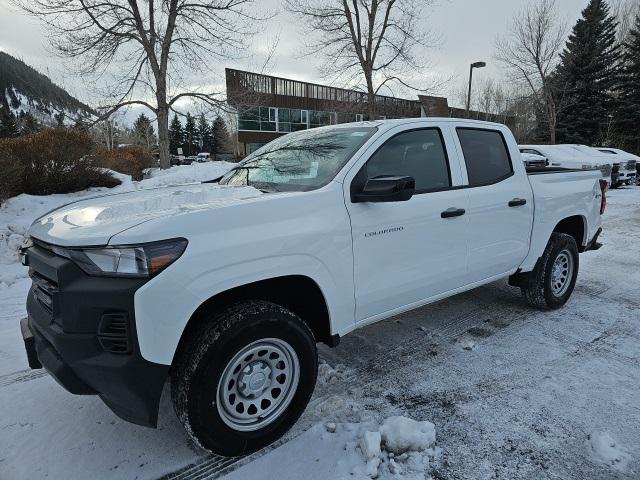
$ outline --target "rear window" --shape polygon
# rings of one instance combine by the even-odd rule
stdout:
[[[538,150],[523,148],[525,149],[520,149],[520,152],[523,153],[532,154],[536,155],[543,156]]]
[[[467,128],[457,128],[457,132],[464,156],[470,186],[477,186],[493,184],[505,179],[513,174],[513,169],[504,138],[499,131]]]

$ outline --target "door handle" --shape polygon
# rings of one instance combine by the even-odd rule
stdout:
[[[441,213],[441,218],[448,218],[461,216],[465,214],[465,209],[455,208],[456,207],[452,207],[442,212]]]
[[[528,202],[527,201],[526,199],[515,198],[508,202],[508,206],[511,207],[523,206],[524,205]]]

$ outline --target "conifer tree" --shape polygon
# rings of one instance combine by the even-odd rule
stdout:
[[[195,120],[193,116],[188,112],[186,116],[184,131],[184,139],[185,151],[186,155],[194,155],[197,143],[197,129]]]
[[[37,132],[41,129],[41,126],[36,119],[30,112],[26,112],[22,117],[20,121],[20,135],[25,135]]]
[[[141,113],[133,124],[132,135],[136,144],[143,145],[147,147],[152,147],[156,143],[156,139],[152,122],[150,118],[143,113]]]
[[[178,148],[182,148],[184,141],[184,133],[182,125],[176,113],[174,116],[169,127],[170,153],[176,155],[178,152]]]
[[[595,145],[605,142],[607,126],[615,108],[614,91],[617,87],[620,52],[619,45],[616,41],[616,31],[617,23],[610,11],[609,5],[603,0],[590,0],[572,31],[561,57],[556,86],[560,105],[558,117],[557,143],[575,143]]]
[[[623,65],[621,74],[620,91],[620,105],[616,118],[622,148],[640,156],[640,135],[638,131],[640,124],[640,13],[637,14],[633,27],[624,46]]]
[[[0,107],[0,138],[11,138],[15,137],[19,135],[19,130],[17,124],[16,118],[13,112],[3,107]]]
[[[205,152],[211,152],[212,146],[212,133],[211,128],[204,115],[205,114],[201,114],[198,119],[197,130],[198,144],[200,151]]]
[[[214,160],[218,153],[224,153],[226,152],[229,139],[229,135],[226,124],[223,119],[219,116],[217,116],[213,123],[213,147],[212,152],[214,155]]]

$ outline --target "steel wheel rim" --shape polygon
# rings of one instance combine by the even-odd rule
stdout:
[[[289,405],[297,389],[300,374],[299,359],[293,347],[285,341],[277,338],[267,338],[253,342],[240,350],[227,364],[218,383],[215,402],[219,415],[226,425],[237,431],[254,431],[264,427],[276,420]]]
[[[565,249],[560,252],[556,258],[552,267],[551,284],[552,292],[557,296],[563,296],[569,288],[572,279],[574,266],[573,257],[569,251]]]

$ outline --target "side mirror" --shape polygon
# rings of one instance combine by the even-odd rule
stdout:
[[[396,202],[409,200],[415,194],[415,181],[413,177],[407,176],[379,176],[368,179],[360,191],[352,193],[351,198],[353,203],[370,202]]]

